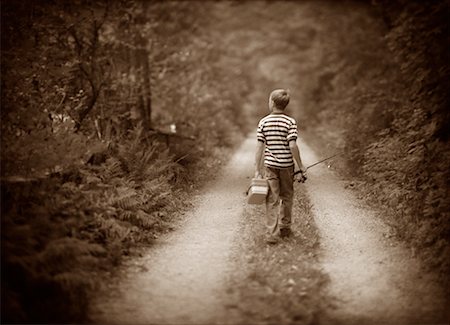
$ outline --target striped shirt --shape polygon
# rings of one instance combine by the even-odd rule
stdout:
[[[266,116],[260,120],[257,130],[257,140],[263,142],[265,145],[264,160],[264,165],[268,167],[281,168],[287,168],[295,165],[294,163],[291,151],[289,145],[289,141],[295,141],[298,135],[297,126],[295,119],[284,114],[275,114],[273,113]]]

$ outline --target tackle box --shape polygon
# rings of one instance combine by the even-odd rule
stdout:
[[[268,186],[268,181],[265,179],[257,178],[253,178],[251,182],[251,184],[248,191],[247,202],[250,204],[260,204],[265,203],[266,197],[267,196],[269,187]]]

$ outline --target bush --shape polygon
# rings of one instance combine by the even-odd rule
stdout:
[[[21,182],[6,182],[2,184],[2,237],[3,297],[7,303],[2,306],[2,317],[5,322],[66,322],[81,321],[86,313],[88,295],[96,284],[90,273],[108,270],[119,263],[122,255],[137,244],[150,243],[158,230],[164,229],[169,215],[182,209],[184,196],[175,186],[177,177],[185,168],[177,164],[167,150],[160,152],[160,146],[156,140],[148,146],[136,131],[126,142],[117,145],[116,150],[111,150],[105,162],[100,165],[88,165],[47,178]]]
[[[384,215],[397,231],[399,236],[405,240],[426,259],[428,265],[440,270],[446,280],[449,269],[449,259],[448,240],[450,236],[450,202],[448,193],[450,173],[446,166],[450,162],[448,96],[449,81],[448,48],[448,1],[425,2],[417,1],[377,1],[377,5],[353,4],[357,9],[347,15],[338,16],[339,11],[348,10],[339,6],[337,12],[332,14],[336,19],[325,23],[327,33],[323,33],[325,53],[321,59],[324,67],[312,84],[310,93],[311,105],[307,110],[326,139],[346,153],[347,169],[353,177],[358,177],[365,182],[364,190],[370,200],[385,208]],[[336,29],[337,24],[343,28]]]

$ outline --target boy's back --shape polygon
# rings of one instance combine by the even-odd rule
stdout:
[[[294,166],[294,160],[289,145],[289,141],[297,139],[297,125],[295,119],[285,114],[279,113],[271,113],[260,120],[257,131],[257,139],[265,144],[264,157],[264,162],[265,166],[276,168],[286,168]]]

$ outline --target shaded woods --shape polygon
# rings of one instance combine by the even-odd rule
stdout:
[[[449,1],[402,1],[375,1],[371,8],[361,3],[352,11],[336,5],[333,12],[322,12],[324,31],[320,34],[323,53],[320,57],[322,69],[315,76],[315,82],[310,83],[305,104],[309,125],[314,133],[344,153],[346,165],[340,166],[343,171],[359,181],[354,181],[349,185],[357,187],[378,207],[383,207],[384,220],[394,227],[396,235],[409,243],[413,254],[421,253],[430,269],[440,270],[446,282],[450,271],[450,185],[450,120],[448,91],[449,87]]]
[[[170,219],[182,213],[190,193],[217,168],[227,148],[238,142],[243,133],[244,117],[238,101],[248,90],[248,81],[243,77],[236,85],[236,70],[228,69],[227,51],[209,26],[208,13],[212,4],[189,2],[79,1],[2,1],[2,310],[2,320],[8,322],[56,322],[81,321],[85,317],[89,294],[98,280],[95,274],[112,270],[133,245],[150,243],[157,233],[170,227]]]
[[[301,94],[301,104],[295,114],[311,138],[320,135],[320,144],[329,143],[330,151],[343,150],[345,163],[336,167],[358,181],[354,182],[373,202],[386,208],[385,218],[412,247],[426,258],[430,266],[445,273],[448,267],[449,210],[449,120],[447,91],[449,87],[447,1],[401,1],[309,2],[311,20],[299,23],[285,18],[281,4],[292,7],[288,12],[294,15],[296,2],[233,2],[35,1],[30,3],[8,0],[2,2],[2,65],[1,155],[2,171],[2,322],[71,322],[84,320],[91,292],[100,278],[116,266],[137,245],[150,243],[161,232],[166,230],[185,208],[190,193],[211,175],[232,147],[255,125],[254,117],[265,113],[266,96],[271,88],[288,85],[293,94]],[[264,72],[272,57],[289,62],[287,79]],[[303,69],[302,62],[314,62],[310,69]]]

